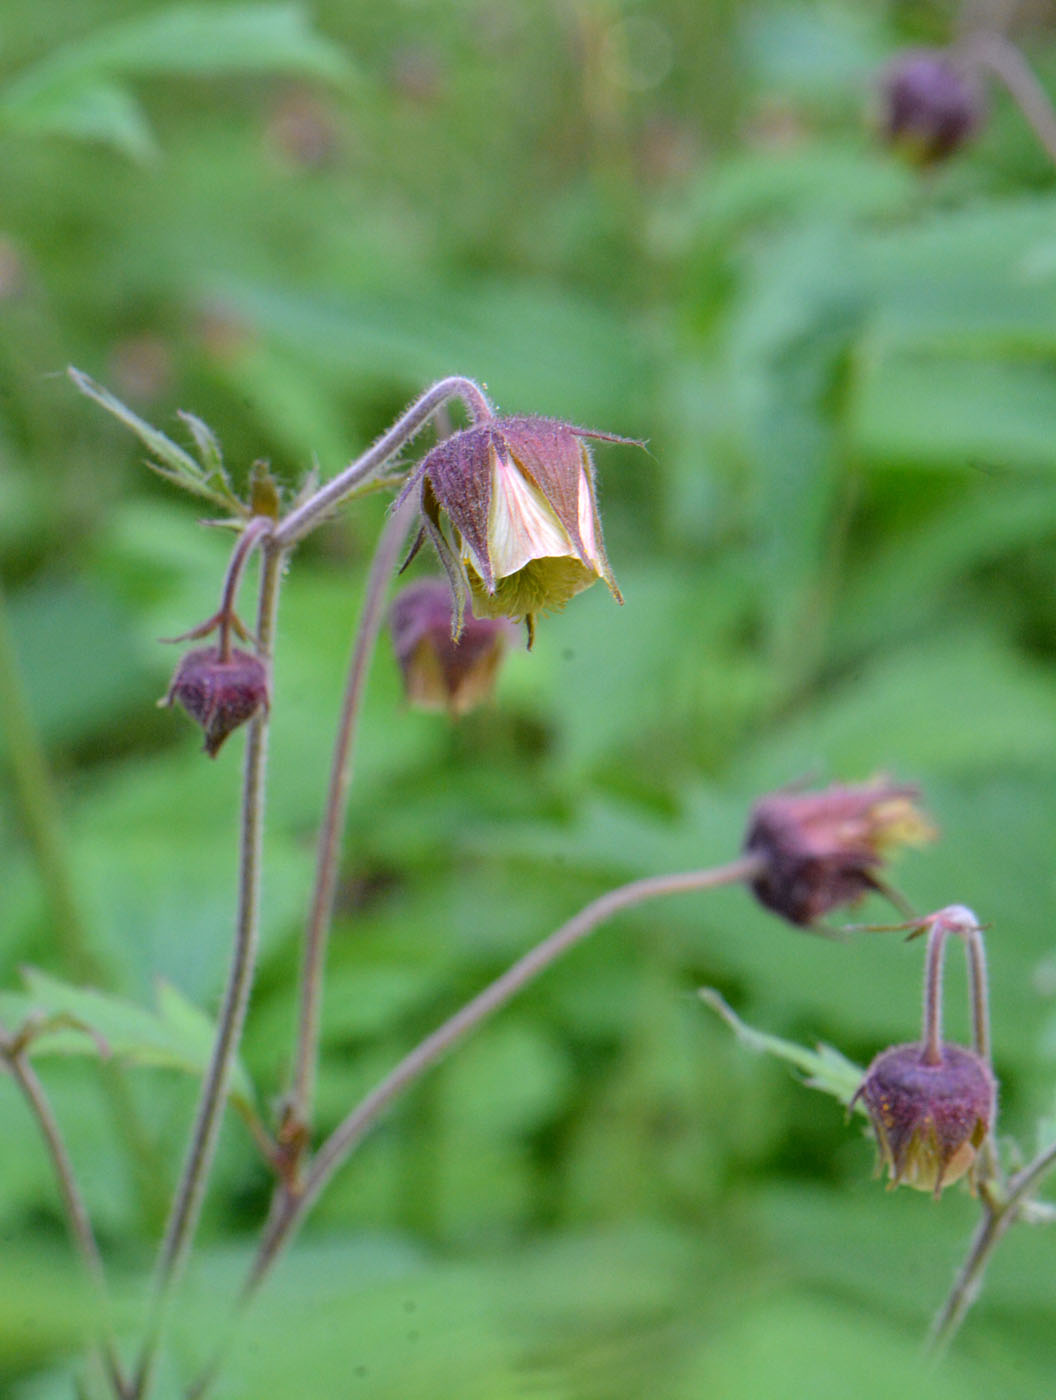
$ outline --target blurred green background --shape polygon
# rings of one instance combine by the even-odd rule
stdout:
[[[541,625],[533,654],[512,654],[492,705],[456,725],[404,709],[388,648],[378,654],[362,729],[328,982],[320,1113],[327,1127],[412,1043],[550,929],[612,883],[731,858],[756,795],[800,778],[858,780],[879,771],[920,783],[943,839],[901,861],[895,878],[919,909],[966,901],[989,923],[1002,1127],[1028,1153],[1053,1105],[1056,1015],[1056,175],[1014,106],[995,90],[987,129],[972,150],[925,179],[876,145],[866,118],[875,73],[899,47],[951,38],[955,4],[693,0],[479,0],[176,7],[139,0],[8,0],[0,20],[0,548],[8,631],[62,822],[34,809],[33,735],[0,734],[0,985],[19,990],[25,964],[153,1006],[159,977],[211,1014],[220,993],[232,923],[240,737],[211,765],[182,715],[155,710],[177,653],[157,644],[213,611],[227,547],[194,505],[146,471],[141,446],[65,380],[72,361],[178,439],[180,407],[212,424],[239,481],[261,456],[292,489],[313,462],[332,475],[433,378],[456,371],[483,380],[499,405],[649,439],[649,453],[602,447],[597,456],[609,551],[627,605],[596,588]],[[656,903],[600,931],[400,1103],[337,1179],[255,1312],[217,1395],[395,1400],[660,1400],[1049,1394],[1056,1357],[1056,1238],[1015,1231],[945,1368],[926,1373],[918,1349],[976,1218],[967,1195],[883,1194],[860,1126],[776,1065],[748,1056],[694,994],[715,984],[748,1021],[807,1042],[826,1039],[860,1062],[917,1031],[921,950],[890,937],[835,944],[786,929],[737,890]],[[282,600],[267,841],[265,950],[243,1057],[266,1114],[278,1102],[290,1056],[298,939],[341,679],[383,501],[370,498],[317,534],[296,556]],[[144,1140],[131,1163],[91,1060],[42,1055],[37,1064],[64,1123],[125,1312],[135,1315],[194,1103],[194,1079],[164,1067],[127,1075]],[[0,1393],[27,1400],[66,1396],[85,1321],[52,1181],[23,1104],[0,1082]],[[269,1179],[242,1125],[231,1118],[164,1384],[172,1397],[206,1351],[266,1206]],[[1056,92],[1056,6],[1020,4],[1015,35]],[[953,965],[949,1032],[968,1028]]]

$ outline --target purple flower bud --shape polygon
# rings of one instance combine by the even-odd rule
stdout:
[[[477,615],[529,620],[539,611],[558,611],[574,596],[601,577],[619,602],[621,598],[606,557],[595,495],[593,464],[585,439],[594,438],[625,443],[632,440],[582,429],[560,421],[530,417],[493,418],[443,440],[426,456],[406,489],[420,488],[424,527],[455,583],[468,584]],[[441,519],[445,517],[455,539],[449,543]]]
[[[917,49],[907,51],[897,56],[886,69],[880,84],[880,130],[886,142],[900,151],[914,164],[929,166],[947,159],[965,144],[981,126],[985,112],[984,94],[977,77],[942,50]]]
[[[161,704],[170,706],[177,703],[202,727],[205,737],[204,751],[214,758],[229,734],[269,706],[269,686],[266,666],[259,658],[245,651],[232,648],[228,660],[221,660],[220,647],[214,646],[185,653]]]
[[[461,715],[485,700],[491,693],[506,646],[514,631],[506,619],[467,617],[457,642],[452,635],[453,609],[450,589],[444,580],[428,579],[410,585],[397,596],[391,608],[389,624],[394,649],[401,672],[406,696],[411,704],[428,710],[447,709],[453,716]]]
[[[995,1118],[996,1086],[990,1070],[978,1053],[947,1042],[941,1046],[938,1062],[929,1064],[922,1044],[901,1045],[884,1051],[873,1061],[851,1104],[861,1096],[871,1120],[882,1162],[887,1165],[890,1187],[905,1184],[940,1195],[943,1187],[953,1183],[970,1170]]]
[[[877,887],[885,848],[899,843],[918,843],[934,836],[934,831],[912,804],[917,789],[879,781],[858,786],[835,785],[817,793],[775,793],[760,800],[753,809],[743,851],[762,858],[764,867],[751,886],[760,903],[798,926],[810,926],[833,908],[856,901]]]

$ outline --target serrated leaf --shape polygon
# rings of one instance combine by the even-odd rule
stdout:
[[[25,993],[0,993],[0,1019],[8,1034],[17,1034],[23,1026],[30,1028],[29,1054],[109,1056],[136,1065],[180,1070],[197,1076],[204,1072],[212,1051],[215,1029],[209,1018],[170,984],[158,983],[156,1011],[109,994],[71,985],[33,968],[24,970]],[[255,1097],[253,1087],[243,1067],[237,1063],[232,1077],[230,1095],[233,1105],[243,1112],[253,1112]]]
[[[702,1000],[722,1017],[743,1044],[756,1052],[771,1055],[791,1064],[802,1073],[807,1084],[836,1098],[847,1107],[851,1103],[864,1076],[864,1071],[831,1046],[821,1044],[814,1050],[757,1030],[743,1022],[715,989],[701,988],[699,994]]]

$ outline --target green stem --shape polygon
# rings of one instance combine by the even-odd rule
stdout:
[[[248,1005],[258,946],[261,868],[267,758],[268,715],[267,708],[252,720],[247,740],[242,803],[238,905],[233,955],[210,1063],[205,1076],[192,1136],[161,1249],[153,1305],[132,1391],[132,1400],[144,1400],[150,1390],[155,1362],[172,1297],[194,1237],[215,1152],[228,1088]],[[257,632],[261,655],[271,661],[284,554],[271,537],[263,541]]]

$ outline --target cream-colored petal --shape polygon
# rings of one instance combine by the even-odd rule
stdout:
[[[579,477],[577,509],[579,532],[586,556],[595,566],[600,575],[603,571],[604,567],[598,547],[595,526],[595,514],[593,494],[587,473],[584,468]]]
[[[488,540],[491,565],[497,580],[515,573],[531,560],[540,558],[574,556],[575,550],[567,533],[544,496],[522,473],[512,461],[497,454],[493,457],[492,490],[488,526]]]

